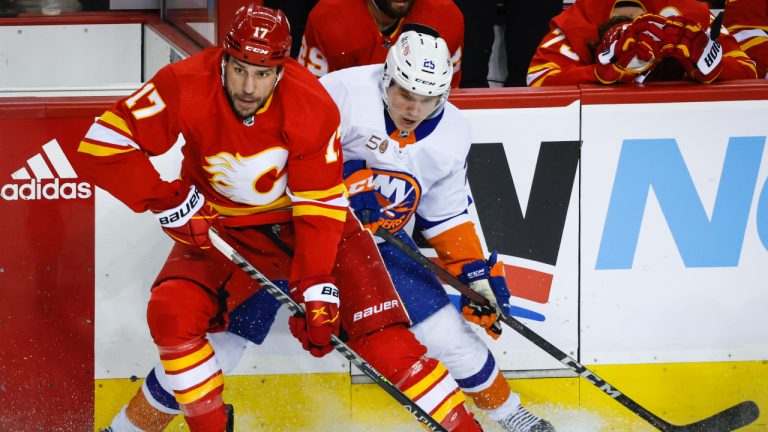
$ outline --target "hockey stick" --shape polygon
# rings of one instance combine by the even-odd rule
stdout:
[[[516,319],[508,315],[506,311],[501,311],[500,320],[581,376],[656,428],[664,432],[725,432],[734,430],[752,423],[758,418],[760,410],[754,401],[745,401],[702,420],[686,425],[674,425],[662,419],[637,403],[549,342]],[[489,305],[488,300],[467,286],[446,270],[383,228],[379,227],[375,234],[383,239],[434,273],[446,283],[451,286],[474,302],[481,305]]]
[[[331,345],[340,353],[407,410],[430,431],[447,432],[445,428],[401,391],[379,372],[336,336],[332,335]],[[304,311],[302,306],[281,290],[228,244],[214,229],[210,228],[208,233],[213,246],[240,268],[284,305],[294,314],[303,315]]]

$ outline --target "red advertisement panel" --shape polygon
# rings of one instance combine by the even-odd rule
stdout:
[[[69,112],[60,106],[25,104],[23,110],[13,106],[12,102],[0,100],[0,239],[0,367],[0,430],[80,431],[93,429],[94,260],[94,207],[93,186],[79,179],[70,161],[79,141],[93,120],[93,112],[79,108]]]

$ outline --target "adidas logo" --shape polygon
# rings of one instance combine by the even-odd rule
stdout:
[[[0,190],[0,197],[7,201],[24,200],[88,199],[92,194],[91,186],[88,182],[62,181],[64,179],[77,179],[77,174],[62,150],[58,142],[54,139],[42,146],[43,152],[35,155],[27,160],[27,166],[23,167],[11,174],[11,178],[17,182],[4,184]]]

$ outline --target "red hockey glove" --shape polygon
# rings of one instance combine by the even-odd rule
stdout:
[[[290,294],[295,301],[304,305],[305,316],[294,315],[289,318],[289,327],[291,332],[301,343],[304,349],[308,351],[315,357],[321,357],[332,351],[331,335],[338,336],[340,327],[339,306],[339,290],[332,282],[332,276],[319,276],[302,279],[296,286],[291,287]]]
[[[373,179],[373,172],[369,169],[365,167],[365,161],[359,160],[353,160],[344,163],[344,182],[349,194],[350,206],[357,217],[371,233],[375,233],[383,221],[381,218],[381,205],[378,200]]]
[[[462,268],[462,273],[458,279],[468,284],[470,288],[489,300],[490,306],[481,306],[474,303],[467,297],[462,296],[460,301],[462,314],[466,320],[484,328],[493,339],[497,339],[502,334],[502,328],[499,320],[501,307],[508,312],[510,301],[510,292],[506,284],[504,272],[503,263],[497,260],[497,253],[493,252],[487,261],[479,260],[465,264]]]
[[[205,198],[193,184],[188,189],[181,187],[181,181],[175,181],[179,187],[175,195],[156,201],[150,206],[150,210],[154,213],[164,231],[176,241],[203,249],[212,247],[208,234],[209,227],[217,222],[218,214],[205,204]]]
[[[660,47],[662,32],[663,18],[655,15],[647,14],[639,17],[630,23],[618,23],[605,32],[596,52],[597,62],[595,66],[595,75],[602,84],[625,83],[633,81],[640,75],[650,70],[660,60]]]
[[[722,63],[723,51],[719,42],[710,37],[710,32],[705,30],[695,21],[682,16],[675,16],[667,19],[667,23],[664,29],[664,36],[662,42],[662,57],[672,57],[679,61],[686,70],[699,82],[708,83],[716,79],[722,70]]]

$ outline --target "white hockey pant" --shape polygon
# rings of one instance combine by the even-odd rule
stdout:
[[[465,393],[479,393],[489,388],[497,377],[501,373],[490,351],[480,336],[472,329],[470,324],[461,316],[452,304],[448,304],[426,319],[410,328],[418,340],[428,348],[427,356],[434,357],[443,363]],[[492,419],[498,421],[513,411],[520,403],[520,396],[512,391],[508,399],[501,407],[488,413]]]

